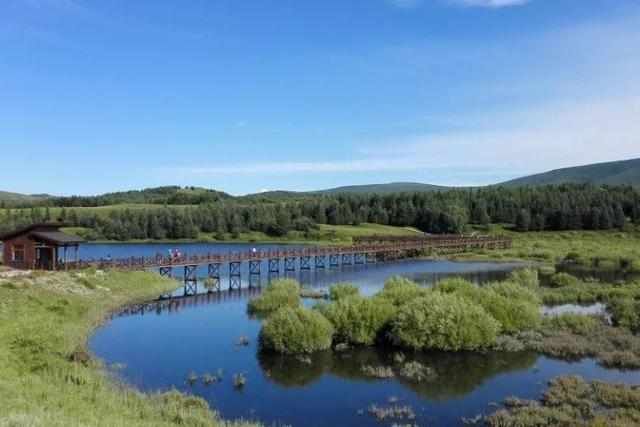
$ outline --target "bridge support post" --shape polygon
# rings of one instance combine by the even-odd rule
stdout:
[[[352,254],[342,254],[342,265],[352,265],[353,263],[353,258]]]
[[[241,274],[241,262],[239,261],[233,261],[229,263],[229,275],[232,276],[240,276]]]
[[[259,274],[249,275],[249,281],[248,285],[250,289],[259,288],[261,287],[261,275]]]
[[[306,255],[300,257],[300,270],[310,270],[311,268],[311,257]]]
[[[249,271],[250,275],[260,275],[261,265],[261,261],[259,260],[250,260],[249,263]]]
[[[315,268],[318,269],[324,269],[325,267],[325,256],[323,255],[318,255],[314,257],[315,263]]]
[[[280,259],[278,258],[270,258],[268,262],[269,262],[269,273],[279,273],[280,269]]]
[[[232,290],[240,290],[241,288],[241,276],[237,275],[235,275],[229,277],[229,289]]]
[[[208,266],[208,278],[206,282],[205,281],[205,286],[210,294],[215,290],[219,291],[221,290],[220,281],[220,269],[221,263],[209,263]]]
[[[366,255],[362,253],[357,253],[355,254],[354,255],[354,264],[359,265],[361,265],[365,263],[366,259]]]
[[[329,265],[331,268],[335,268],[339,267],[339,255],[337,254],[330,254],[329,259]]]
[[[284,260],[284,266],[285,272],[290,272],[295,271],[295,266],[296,258],[294,257],[285,257]]]
[[[195,295],[197,292],[197,265],[184,265],[184,295]]]
[[[366,253],[365,257],[366,263],[374,263],[378,260],[377,259],[376,253]]]
[[[168,277],[171,278],[172,276],[172,272],[173,268],[170,266],[159,267],[159,272],[160,276],[164,277]]]
[[[220,276],[220,268],[221,264],[219,263],[211,263],[209,264],[208,265],[208,277],[211,278],[219,278]]]

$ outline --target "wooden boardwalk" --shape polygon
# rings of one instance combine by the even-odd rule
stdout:
[[[343,265],[352,265],[365,264],[385,260],[403,258],[420,254],[448,254],[480,249],[487,250],[502,249],[511,247],[511,239],[497,236],[435,236],[420,235],[407,237],[375,236],[356,238],[351,246],[314,246],[288,249],[266,250],[254,250],[242,252],[212,253],[174,256],[132,257],[120,259],[105,259],[81,261],[67,264],[63,268],[70,269],[93,267],[101,269],[146,270],[157,270],[162,276],[171,276],[178,270],[182,270],[185,282],[197,280],[196,272],[199,266],[207,266],[207,276],[213,280],[220,277],[223,266],[228,267],[228,273],[230,277],[240,276],[242,264],[248,264],[250,275],[259,275],[264,272],[274,273],[327,268]],[[266,260],[267,268],[263,270],[263,264]]]
[[[461,253],[472,250],[491,250],[511,248],[512,239],[500,236],[418,235],[408,237],[374,236],[354,238],[354,244],[349,246],[313,246],[287,249],[267,250],[255,250],[240,252],[198,254],[175,256],[131,257],[120,259],[85,260],[58,266],[65,270],[87,268],[133,270],[148,270],[157,271],[161,276],[170,277],[181,275],[184,282],[184,296],[194,296],[198,294],[198,278],[206,278],[204,285],[209,293],[222,290],[221,278],[226,270],[230,290],[242,290],[241,276],[243,269],[248,276],[248,288],[260,287],[262,274],[268,274],[269,280],[282,272],[286,275],[298,271],[309,271],[344,266],[361,265],[421,255],[435,255]],[[199,268],[206,268],[206,276],[198,275]],[[160,299],[176,299],[168,295],[164,295]],[[164,302],[159,305],[166,309],[165,305],[174,303]],[[145,310],[141,304],[142,311],[150,311],[148,306]],[[159,303],[154,303],[157,309]]]

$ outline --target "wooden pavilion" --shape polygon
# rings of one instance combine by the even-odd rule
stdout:
[[[32,225],[1,235],[0,239],[3,243],[3,263],[7,266],[18,269],[29,269],[52,270],[64,269],[71,260],[77,262],[79,258],[79,245],[85,241],[77,236],[69,235],[59,230],[66,225],[59,223],[41,223]]]

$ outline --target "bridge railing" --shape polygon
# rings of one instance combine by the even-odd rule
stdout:
[[[173,256],[168,256],[159,254],[150,257],[138,256],[115,259],[106,258],[82,260],[61,265],[59,269],[77,269],[91,267],[102,269],[111,268],[130,270],[156,268],[168,266],[201,265],[205,264],[264,260],[300,257],[306,257],[364,253],[376,253],[409,250],[415,250],[463,248],[511,248],[511,239],[503,237],[444,235],[440,236],[393,238],[389,236],[376,236],[354,239],[354,244],[350,246],[321,246],[286,249],[274,249],[255,251],[244,251],[230,252],[225,254],[213,253]]]

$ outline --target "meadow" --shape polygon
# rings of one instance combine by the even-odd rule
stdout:
[[[159,394],[143,394],[126,386],[117,384],[100,361],[92,359],[85,348],[88,336],[108,315],[110,311],[130,302],[150,299],[175,287],[175,282],[163,279],[152,273],[124,273],[87,270],[79,273],[35,273],[9,279],[0,277],[0,396],[0,425],[13,426],[177,426],[248,426],[252,424],[242,422],[230,423],[220,419],[204,400],[172,391]]]

